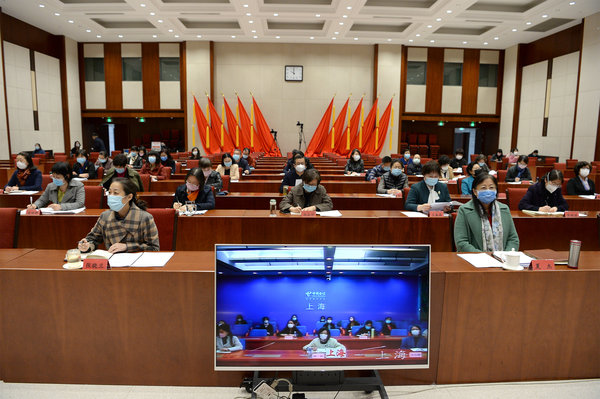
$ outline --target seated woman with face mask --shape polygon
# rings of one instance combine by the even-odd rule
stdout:
[[[126,178],[115,178],[110,186],[107,201],[110,210],[104,211],[88,235],[80,241],[78,246],[81,252],[93,251],[103,242],[110,253],[125,252],[160,251],[158,231],[152,215],[146,212],[146,204],[142,201],[138,201],[136,196],[137,190],[136,185],[130,180]]]
[[[33,204],[27,206],[27,208],[32,209],[48,207],[55,211],[62,210],[71,210],[85,207],[85,192],[83,182],[72,179],[72,170],[70,166],[67,162],[60,162],[53,165],[51,172],[52,182],[48,184],[42,196]]]
[[[322,327],[318,332],[318,337],[314,339],[308,344],[303,347],[303,350],[308,350],[309,348],[314,351],[321,349],[342,349],[345,353],[346,347],[338,342],[336,339],[332,338],[329,329]]]
[[[401,162],[397,159],[392,161],[390,170],[384,173],[379,182],[377,189],[377,193],[382,194],[393,194],[395,195],[401,192],[404,188],[408,187],[408,177],[402,171],[403,167]]]
[[[422,181],[412,185],[409,193],[406,199],[405,205],[405,209],[410,211],[429,212],[432,203],[439,202],[450,202],[451,200],[448,189],[447,184],[439,183],[439,179],[441,170],[440,165],[435,161],[430,161],[424,165],[422,172],[424,176]]]
[[[591,195],[595,194],[595,184],[592,178],[588,178],[591,168],[590,163],[585,161],[581,161],[576,163],[575,168],[574,166],[575,177],[570,179],[567,183],[567,195]]]
[[[324,187],[320,184],[320,175],[316,169],[309,169],[304,172],[302,176],[302,184],[294,187],[288,193],[280,202],[280,210],[285,213],[290,212],[299,213],[302,211],[328,211],[333,209],[333,204]]]
[[[277,335],[279,336],[288,335],[294,335],[297,337],[302,337],[302,334],[296,326],[293,320],[289,320],[286,327],[280,331],[279,331]]]
[[[402,339],[401,347],[402,349],[423,348],[427,348],[427,339],[422,334],[421,328],[417,325],[413,325],[410,329],[410,336]]]
[[[412,160],[412,163],[408,164],[406,168],[406,174],[409,175],[418,175],[422,174],[422,169],[421,158],[419,154],[415,154]]]
[[[386,335],[391,335],[391,332],[392,330],[397,328],[395,324],[394,322],[393,324],[391,317],[386,317],[382,327],[381,334]]]
[[[364,325],[364,326],[359,329],[356,333],[355,335],[357,336],[364,335],[368,335],[375,334],[375,333],[372,320],[367,320]]]
[[[274,326],[270,323],[269,318],[265,316],[262,320],[263,324],[260,328],[260,329],[264,329],[267,330],[267,335],[269,336],[273,336],[275,333]]]
[[[239,338],[232,334],[230,326],[225,323],[217,327],[217,331],[218,335],[216,339],[216,350],[222,352],[229,352],[238,351],[244,349]]]
[[[528,188],[527,192],[521,200],[519,204],[519,210],[528,210],[544,212],[562,212],[568,209],[568,205],[561,192],[561,187],[564,180],[562,171],[554,169],[549,172],[538,182]]]
[[[355,316],[350,316],[348,320],[348,322],[344,330],[344,335],[350,335],[353,326],[358,326],[361,324],[353,317]]]
[[[197,210],[205,210],[214,209],[215,205],[215,201],[211,186],[204,185],[204,176],[202,170],[199,168],[193,168],[186,174],[186,183],[178,187],[174,195],[173,204],[173,208],[177,210],[188,202],[194,202]]]
[[[364,173],[364,162],[361,158],[361,152],[356,148],[352,150],[351,155],[346,164],[345,169],[345,174],[359,173]]]

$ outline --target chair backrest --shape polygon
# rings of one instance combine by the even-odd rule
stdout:
[[[561,188],[561,193],[564,195],[566,195],[567,191],[567,185],[568,181],[572,178],[566,178],[566,176],[563,180],[563,182]]]
[[[149,191],[150,183],[150,175],[148,174],[140,174],[140,178],[142,183],[143,189],[143,191],[147,192]]]
[[[571,169],[575,167],[575,166],[578,161],[577,159],[567,159],[566,162],[566,167],[567,169]]]
[[[553,165],[554,169],[561,170],[561,171],[565,171],[566,169],[566,163],[554,163]]]
[[[177,161],[175,163],[175,172],[173,173],[181,173],[181,162]]]
[[[193,160],[187,160],[187,167],[190,169],[199,167],[199,160],[195,159]]]
[[[237,336],[240,335],[245,335],[247,332],[250,326],[249,324],[234,324],[231,326],[232,334]]]
[[[42,174],[42,190],[45,190],[48,184],[52,182],[52,178],[51,175],[47,174]]]
[[[0,208],[0,220],[2,220],[2,223],[0,223],[0,248],[15,248],[15,237],[17,213],[17,208]]]
[[[85,207],[88,209],[102,209],[102,201],[104,194],[104,190],[102,186],[88,186],[84,186],[85,196]]]
[[[222,190],[225,191],[229,191],[230,176],[228,175],[224,175],[223,177],[222,175],[223,186]]]
[[[55,154],[54,158],[55,162],[66,162],[67,160],[67,155],[61,155]]]
[[[497,178],[498,182],[505,182],[506,180],[507,170],[506,170],[501,169],[497,171]]]
[[[476,154],[471,154],[470,157],[470,162],[474,162],[477,157],[480,154],[474,153]]]
[[[90,152],[89,157],[89,161],[93,163],[98,159],[99,153],[100,152]]]
[[[510,187],[508,188],[507,189],[507,200],[510,210],[518,210],[519,208],[518,207],[519,203],[528,190],[527,188],[514,187]]]
[[[457,186],[458,194],[463,194],[462,191],[462,182],[465,178],[469,177],[465,175],[466,176],[459,177],[457,180]]]
[[[403,198],[407,198],[410,191],[410,187],[405,187],[403,190]]]
[[[267,330],[265,329],[252,329],[249,334],[250,337],[262,337],[267,336]]]
[[[395,328],[397,329],[392,329],[390,335],[393,336],[406,336],[407,334],[407,329],[405,328]]]
[[[303,325],[299,325],[298,327],[297,325],[297,329],[304,335],[306,335],[307,329],[307,327]]]
[[[40,164],[40,158],[32,158],[33,163],[35,166],[39,166]]]
[[[175,250],[174,234],[176,221],[176,214],[174,209],[167,209],[149,208],[148,211],[153,217],[159,233],[160,249],[166,251]]]
[[[117,155],[122,153],[122,151],[118,150],[114,150],[116,151],[112,151],[111,154],[111,158],[113,158]]]
[[[161,171],[161,176],[164,176],[166,180],[167,179],[170,179],[172,171],[171,172],[171,167],[164,167]]]
[[[96,171],[97,173],[97,177],[98,179],[102,179],[104,175],[104,167],[100,166]]]
[[[362,326],[352,326],[351,330],[351,334],[355,336],[358,331]]]
[[[330,329],[329,332],[330,330],[330,335],[333,336],[340,336],[341,334],[341,333],[340,329]]]

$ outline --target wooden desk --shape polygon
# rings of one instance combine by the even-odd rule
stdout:
[[[335,174],[321,174],[322,184],[327,185],[331,181],[339,181],[362,182],[366,182],[365,176],[359,176],[345,175],[343,172]],[[249,175],[242,175],[240,181],[249,180],[278,180],[281,182],[282,178],[285,176],[279,173],[267,174],[254,174]]]
[[[329,181],[327,182],[322,182],[328,193],[376,193],[376,184],[371,182],[363,181]],[[281,184],[281,180],[241,180],[237,182],[230,182],[229,191],[232,192],[278,192]]]
[[[263,347],[269,343],[268,350],[287,350],[300,349],[312,341],[317,336],[309,335],[292,339],[286,339],[282,337],[275,336],[259,337],[245,337],[245,349],[251,350]],[[363,339],[353,336],[335,336],[334,338],[348,349],[363,349],[383,346],[394,349],[399,349],[401,346],[402,339],[407,337],[393,336],[382,336],[378,335],[373,338]]]

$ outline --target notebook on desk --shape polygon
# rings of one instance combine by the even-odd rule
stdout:
[[[525,254],[535,259],[553,259],[555,264],[559,264],[566,265],[568,262],[568,251],[557,251],[550,249],[541,249],[537,250],[531,250],[523,251]]]

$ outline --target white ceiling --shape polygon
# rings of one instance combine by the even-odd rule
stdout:
[[[3,12],[57,35],[64,35],[80,42],[141,41],[181,41],[202,40],[238,42],[337,43],[365,44],[388,43],[419,46],[463,47],[504,49],[518,43],[527,43],[577,24],[585,17],[600,11],[600,0],[323,0],[0,0]],[[542,28],[542,33],[526,30]]]

